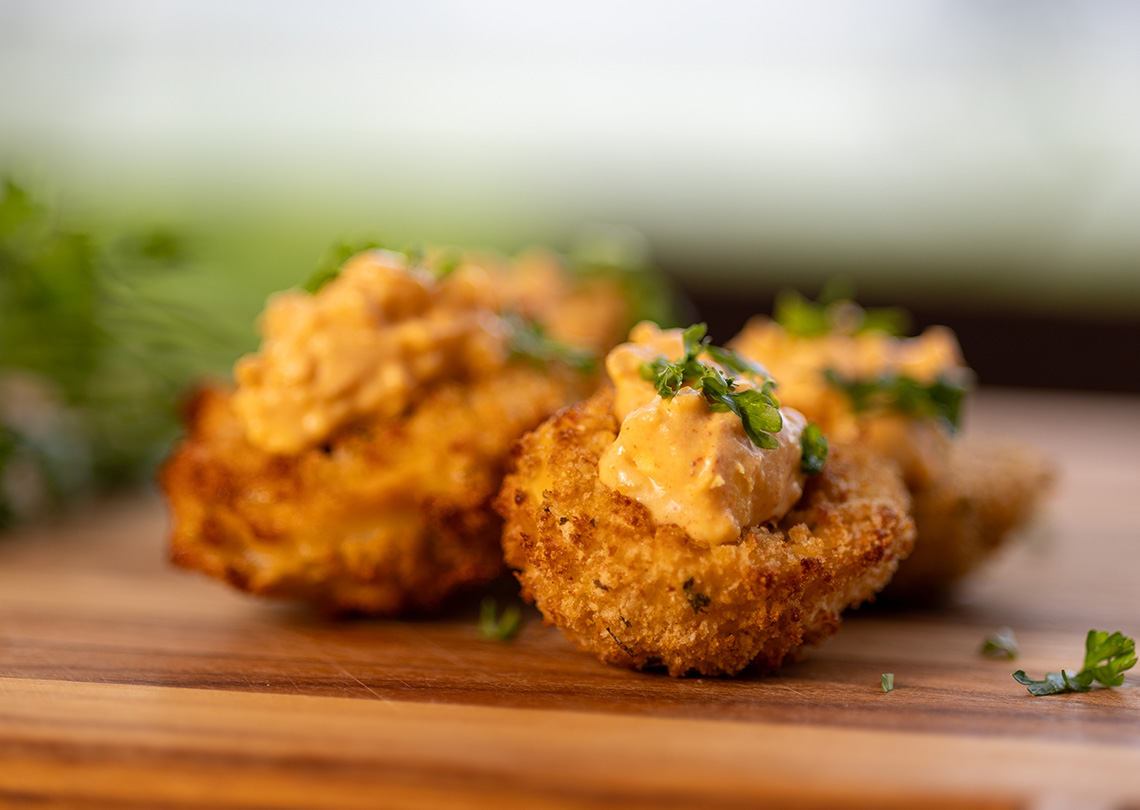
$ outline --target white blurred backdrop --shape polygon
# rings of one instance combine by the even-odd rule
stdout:
[[[861,285],[931,296],[996,298],[1028,307],[1078,307],[1140,312],[1140,4],[1121,2],[647,2],[337,2],[182,0],[4,0],[0,5],[0,168],[40,177],[104,210],[164,214],[292,233],[311,228],[314,244],[334,230],[368,229],[407,238],[502,244],[564,239],[584,222],[630,223],[646,232],[656,254],[689,279],[726,288],[764,283],[763,274],[810,281],[852,267]]]

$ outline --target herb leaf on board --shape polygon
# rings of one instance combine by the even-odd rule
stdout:
[[[1090,630],[1086,638],[1086,652],[1083,666],[1079,671],[1063,670],[1057,673],[1048,672],[1042,680],[1030,679],[1022,669],[1013,674],[1014,679],[1026,686],[1031,695],[1038,696],[1077,692],[1089,692],[1094,682],[1106,687],[1120,686],[1123,682],[1123,673],[1137,664],[1135,640],[1118,631],[1110,634],[1105,631]]]

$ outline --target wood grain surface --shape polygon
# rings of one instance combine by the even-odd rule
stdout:
[[[1130,672],[1123,688],[1035,699],[1010,677],[1016,667],[1034,674],[1080,664],[1085,631],[1092,627],[1140,636],[1140,403],[1138,399],[983,391],[972,417],[972,430],[1018,435],[1054,449],[1064,478],[1045,520],[965,587],[956,603],[916,613],[867,608],[849,615],[840,634],[772,677],[676,679],[610,668],[580,653],[530,611],[520,636],[506,644],[477,636],[477,594],[460,600],[440,619],[328,622],[301,608],[256,600],[164,563],[165,512],[156,497],[92,505],[57,523],[0,538],[0,805],[39,807],[625,807],[853,807],[1140,808],[1140,675]],[[1014,627],[1023,653],[1016,663],[987,660],[977,653],[983,637],[1003,624]],[[883,672],[895,673],[895,692],[881,692]],[[497,584],[500,600],[512,598],[511,584]]]

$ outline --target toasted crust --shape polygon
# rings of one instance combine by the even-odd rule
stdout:
[[[515,570],[525,597],[583,649],[612,664],[636,668],[662,665],[674,677],[694,671],[705,675],[736,674],[750,664],[774,668],[804,643],[817,642],[837,632],[841,611],[871,598],[889,579],[901,559],[911,551],[914,534],[907,493],[895,466],[852,447],[836,448],[823,473],[812,479],[796,509],[777,525],[748,526],[735,543],[700,549],[679,527],[655,524],[646,508],[599,483],[598,460],[619,429],[611,412],[612,392],[608,387],[583,403],[557,414],[519,442],[496,507],[506,520],[503,543],[507,564]]]
[[[509,448],[519,436],[561,406],[588,392],[590,381],[568,370],[553,373],[514,363],[486,379],[437,385],[405,417],[392,421],[360,421],[336,433],[327,444],[287,456],[270,454],[249,444],[225,389],[208,387],[194,395],[187,413],[188,433],[163,468],[160,478],[173,514],[170,554],[176,564],[214,576],[250,593],[307,600],[328,611],[391,615],[410,610],[429,610],[459,587],[485,582],[501,572],[500,520],[489,505],[501,481]]]
[[[1052,491],[1056,469],[1042,453],[1020,442],[984,437],[961,437],[952,444],[945,472],[932,486],[914,493],[914,515],[919,537],[914,553],[899,570],[884,593],[888,599],[913,603],[932,602],[944,599],[963,578],[976,569],[1000,547],[1013,532],[1029,522]]]
[[[952,434],[933,420],[886,412],[854,414],[846,397],[825,381],[828,368],[849,366],[853,373],[863,361],[874,367],[881,358],[874,346],[913,347],[912,361],[926,360],[934,368],[954,369],[961,362],[952,332],[934,327],[917,340],[835,335],[805,338],[788,335],[784,329],[767,318],[754,318],[732,342],[736,349],[767,366],[781,383],[780,400],[818,422],[825,432],[848,432],[900,466],[912,497],[917,536],[915,549],[882,595],[894,603],[926,603],[944,600],[967,575],[979,568],[1039,512],[1050,492],[1055,469],[1046,456],[1021,443]]]

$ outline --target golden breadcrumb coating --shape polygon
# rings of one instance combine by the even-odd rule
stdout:
[[[526,318],[576,347],[604,351],[624,336],[631,308],[621,286],[606,279],[573,280],[551,254],[532,254],[526,267],[503,260],[483,266],[470,259],[441,279],[394,253],[370,252],[352,258],[338,277],[312,296],[295,291],[276,296],[262,320],[268,332],[261,353],[238,361],[237,388],[214,386],[198,392],[187,409],[186,434],[164,466],[160,478],[172,511],[171,557],[178,565],[207,573],[255,594],[307,600],[327,611],[388,615],[433,609],[457,588],[483,583],[501,573],[500,519],[491,507],[513,442],[556,410],[593,392],[598,374],[556,360],[544,363],[512,354],[508,316]],[[593,322],[583,316],[591,310],[605,315]],[[558,309],[560,300],[570,305],[569,316]]]
[[[1055,475],[1055,468],[1044,455],[1023,443],[1006,439],[964,436],[953,443],[945,474],[932,486],[914,493],[913,512],[919,538],[914,551],[885,590],[883,597],[904,602],[933,602],[945,598],[955,586],[1002,545],[1010,533],[1029,522],[1051,491]]]
[[[895,466],[850,446],[835,448],[822,474],[812,478],[796,508],[778,523],[746,527],[737,541],[702,549],[677,526],[656,524],[644,506],[603,485],[598,479],[598,459],[616,437],[619,426],[612,412],[613,389],[606,387],[585,402],[558,413],[520,441],[495,506],[506,519],[503,542],[507,564],[516,571],[524,595],[571,640],[608,663],[635,668],[663,666],[675,677],[694,671],[705,675],[736,674],[751,664],[774,668],[805,643],[817,642],[837,632],[841,611],[871,598],[889,579],[900,560],[910,552],[914,534],[907,493]]]
[[[162,469],[161,482],[174,513],[170,555],[178,565],[206,573],[255,594],[303,599],[330,611],[392,615],[407,610],[430,610],[458,587],[486,582],[503,570],[499,540],[501,522],[489,506],[501,482],[508,450],[521,434],[581,392],[583,380],[545,372],[524,364],[515,364],[475,383],[451,383],[433,389],[403,420],[361,420],[320,445],[293,455],[274,455],[251,445],[232,407],[232,393],[219,388],[202,389],[188,408],[188,435]]]
[[[774,321],[760,317],[752,319],[730,345],[766,367],[780,383],[777,393],[783,405],[798,409],[815,422],[834,440],[856,440],[900,465],[913,501],[917,533],[916,548],[883,594],[894,601],[935,601],[948,595],[956,584],[988,558],[1037,513],[1049,493],[1054,470],[1048,459],[1023,443],[955,434],[934,420],[883,411],[855,414],[846,396],[829,384],[824,374],[829,368],[855,379],[870,379],[884,373],[903,373],[927,383],[941,374],[959,374],[964,368],[954,334],[943,327],[933,327],[916,338],[895,338],[879,331],[853,335],[837,333],[806,337],[790,334]]]

